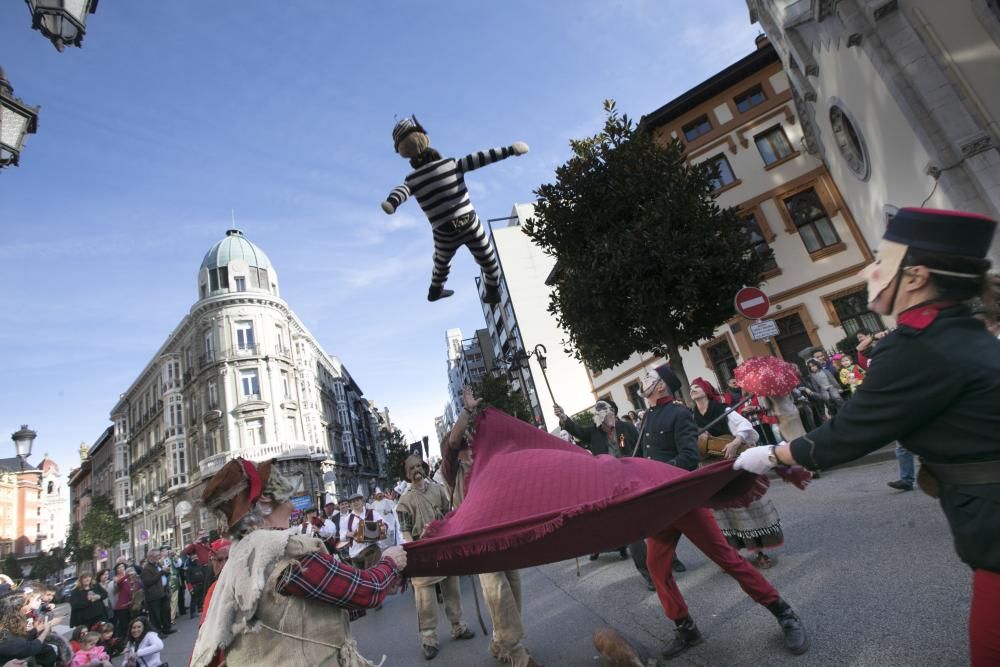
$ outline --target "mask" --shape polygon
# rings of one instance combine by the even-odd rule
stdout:
[[[612,414],[610,406],[605,401],[598,401],[595,406],[595,411],[593,417],[593,419],[595,426],[599,427],[603,425],[608,416]]]
[[[655,370],[650,370],[640,379],[640,392],[643,396],[648,398],[654,391],[656,387],[662,380],[659,375]]]
[[[868,302],[874,302],[878,297],[891,283],[896,276],[902,264],[908,250],[908,246],[893,241],[881,240],[877,250],[877,259],[858,274],[867,280]]]

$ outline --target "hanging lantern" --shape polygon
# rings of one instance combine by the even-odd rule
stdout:
[[[85,33],[87,15],[95,13],[98,0],[26,0],[32,15],[32,27],[40,32],[51,41],[57,50],[62,51],[67,45],[80,47]]]

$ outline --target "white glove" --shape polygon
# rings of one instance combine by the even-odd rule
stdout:
[[[515,155],[523,155],[529,151],[529,146],[525,142],[519,141],[512,144],[512,148]]]
[[[382,201],[381,206],[382,210],[387,214],[393,214],[395,210],[392,204],[388,201]]]
[[[733,466],[736,470],[744,470],[751,473],[758,474],[764,474],[778,464],[777,459],[772,456],[772,446],[759,446],[752,447],[738,456]]]

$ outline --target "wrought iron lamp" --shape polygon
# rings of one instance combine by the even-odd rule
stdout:
[[[63,51],[66,46],[80,47],[85,33],[88,15],[96,12],[98,0],[26,0],[32,15],[32,26],[50,40],[58,51]]]

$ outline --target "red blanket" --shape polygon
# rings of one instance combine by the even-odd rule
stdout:
[[[408,576],[459,575],[507,570],[539,565],[620,547],[668,528],[675,520],[697,507],[745,506],[767,492],[768,478],[732,470],[732,461],[724,461],[690,472],[648,459],[597,456],[492,408],[480,414],[472,447],[474,462],[463,504],[444,518],[429,525],[420,541],[407,544]]]

